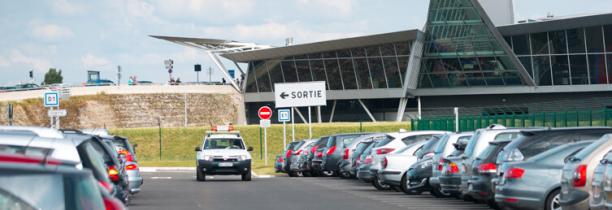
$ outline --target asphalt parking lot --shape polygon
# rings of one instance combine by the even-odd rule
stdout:
[[[416,196],[407,196],[400,192],[388,191],[384,192],[375,190],[371,185],[354,180],[344,180],[337,178],[293,178],[285,177],[263,178],[255,178],[250,182],[241,182],[239,176],[215,176],[207,182],[196,182],[193,172],[157,172],[155,173],[143,173],[145,181],[142,191],[134,197],[129,208],[134,210],[199,209],[227,210],[244,209],[269,210],[304,209],[326,209],[343,210],[366,209],[412,209],[416,210],[431,209],[442,209],[446,210],[455,209],[487,209],[485,205],[462,201],[454,198],[442,199],[435,198],[427,194]]]

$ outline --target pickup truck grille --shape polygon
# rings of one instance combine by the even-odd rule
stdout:
[[[227,159],[223,159],[225,158],[222,156],[215,156],[211,159],[215,162],[234,162],[238,161],[238,157],[234,156],[227,157]]]

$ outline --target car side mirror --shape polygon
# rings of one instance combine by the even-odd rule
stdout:
[[[201,151],[201,149],[198,145],[196,148],[195,146],[195,151],[197,152]]]
[[[253,147],[249,147],[248,146],[247,151],[253,151]]]

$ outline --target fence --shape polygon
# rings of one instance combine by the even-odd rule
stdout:
[[[459,131],[473,131],[477,129],[485,127],[492,124],[500,124],[509,127],[574,127],[597,126],[612,126],[612,109],[602,109],[600,110],[572,111],[558,112],[546,112],[523,114],[504,114],[492,115],[470,116],[459,116]],[[424,118],[420,120],[411,120],[412,130],[438,130],[455,131],[455,116],[445,116],[447,117]]]

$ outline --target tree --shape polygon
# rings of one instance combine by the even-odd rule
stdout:
[[[53,84],[58,84],[63,82],[63,79],[62,72],[60,69],[59,71],[54,68],[50,68],[48,72],[45,74],[44,79],[44,83],[42,83],[46,85]]]

